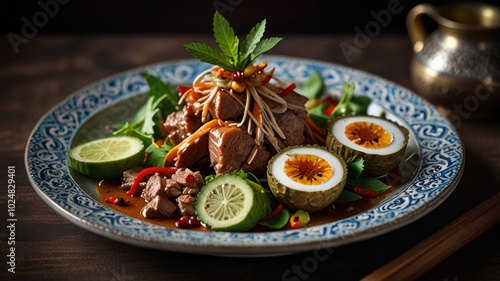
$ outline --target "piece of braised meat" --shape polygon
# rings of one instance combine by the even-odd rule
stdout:
[[[164,124],[164,130],[168,139],[175,145],[179,144],[182,140],[189,136],[197,130],[202,124],[201,119],[194,114],[193,107],[191,104],[187,104],[180,110],[175,112],[168,115]]]

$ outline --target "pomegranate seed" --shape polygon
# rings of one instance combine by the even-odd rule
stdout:
[[[237,70],[232,73],[232,80],[237,81],[235,82],[241,83],[243,80],[243,74],[241,70]]]
[[[114,205],[123,205],[124,203],[124,199],[120,197],[121,198],[116,198],[113,202]]]
[[[200,223],[196,216],[192,215],[194,216],[190,216],[188,222],[189,226],[195,228],[200,226]]]
[[[189,228],[189,217],[187,216],[183,216],[174,224],[179,228]]]
[[[195,177],[193,175],[189,174],[190,175],[187,175],[185,179],[187,181],[185,182],[191,183],[195,181]]]

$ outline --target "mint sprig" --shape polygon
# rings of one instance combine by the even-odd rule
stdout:
[[[248,34],[243,42],[241,42],[228,22],[219,12],[215,12],[213,22],[214,37],[221,51],[219,51],[206,44],[200,43],[192,43],[184,44],[184,47],[195,57],[204,62],[219,66],[228,71],[242,70],[257,59],[261,55],[271,49],[283,39],[278,37],[273,37],[262,40],[265,31],[266,23],[265,19],[253,27]]]

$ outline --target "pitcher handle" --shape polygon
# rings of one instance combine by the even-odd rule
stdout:
[[[413,51],[416,53],[420,52],[424,46],[424,42],[428,35],[428,33],[425,28],[422,21],[422,16],[427,15],[436,20],[438,17],[438,13],[435,7],[430,4],[424,3],[418,5],[411,9],[406,18],[406,24],[409,36],[413,47]]]

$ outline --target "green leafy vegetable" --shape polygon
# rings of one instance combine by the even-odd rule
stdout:
[[[161,117],[165,117],[169,114],[180,109],[181,108],[178,103],[179,99],[179,96],[176,90],[169,84],[164,82],[159,78],[144,72],[140,74],[146,79],[146,80],[150,89],[149,94],[151,98],[152,96],[154,102],[160,110]]]
[[[163,167],[164,165],[166,153],[167,154],[173,146],[168,140],[167,143],[159,146],[155,143],[151,143],[146,149],[145,152],[148,156],[145,162],[144,166],[149,167]]]
[[[318,73],[310,77],[306,83],[302,92],[309,99],[305,106],[309,116],[318,127],[326,128],[329,121],[336,118],[349,114],[366,114],[371,101],[370,97],[354,95],[354,85],[349,83],[344,83],[344,92],[336,105],[331,98],[315,96],[324,91],[323,90],[323,84]],[[331,110],[332,105],[335,109]]]
[[[155,140],[162,137],[161,131],[161,127],[166,117],[171,113],[180,109],[182,105],[178,105],[179,97],[174,88],[157,77],[144,72],[141,74],[147,82],[149,89],[147,101],[137,111],[131,120],[120,125],[111,133],[114,135],[126,135],[138,137],[143,141],[146,147],[150,146]]]
[[[335,118],[343,116],[349,114],[366,114],[368,107],[372,100],[368,97],[362,96],[355,96],[354,93],[355,86],[350,83],[344,83],[344,92],[339,102],[331,114],[329,118]]]
[[[362,175],[357,179],[353,180],[348,178],[347,180],[347,184],[353,186],[357,186],[366,189],[372,190],[376,192],[380,193],[390,188],[390,185],[388,185],[383,182],[377,178],[369,176]]]
[[[290,213],[288,209],[287,208],[283,208],[277,215],[265,221],[261,221],[257,224],[262,225],[268,227],[272,229],[280,229],[285,226],[288,222],[290,217]]]
[[[364,197],[354,192],[358,188],[365,189],[373,191],[375,196],[379,194],[376,193],[381,193],[391,187],[377,178],[370,176],[362,174],[364,167],[364,159],[358,157],[353,159],[349,159],[345,162],[348,170],[347,179],[346,185],[342,192],[335,202],[339,203],[355,201],[360,199]]]
[[[350,161],[347,161],[346,165],[348,170],[348,178],[355,180],[359,178],[364,168],[364,159],[358,157]]]
[[[264,34],[266,23],[265,19],[252,28],[243,42],[241,42],[227,20],[218,12],[215,12],[213,20],[213,29],[215,39],[221,51],[219,51],[205,44],[199,43],[192,43],[184,44],[184,47],[195,57],[201,61],[220,66],[226,70],[230,71],[241,70],[253,62],[257,57],[271,49],[283,38],[273,37],[262,40]]]
[[[324,86],[322,78],[320,74],[316,72],[313,72],[309,77],[307,81],[300,87],[299,87],[298,91],[303,95],[309,99],[309,101],[314,101],[314,100],[319,98],[323,94]]]

